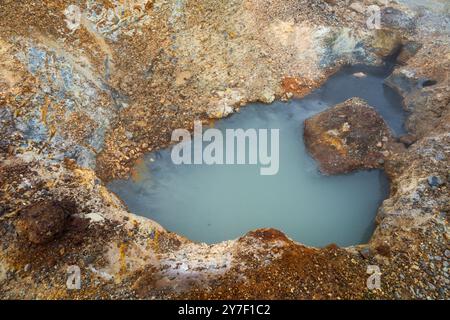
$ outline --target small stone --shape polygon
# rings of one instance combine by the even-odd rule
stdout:
[[[342,127],[342,132],[349,132],[350,130],[350,125],[347,121]]]
[[[445,160],[445,156],[442,152],[438,152],[435,157],[435,158],[437,161],[441,161]]]
[[[26,264],[24,267],[24,271],[27,272],[31,270],[31,264]]]
[[[421,199],[421,197],[419,193],[417,192],[413,192],[413,193],[411,197],[412,200],[414,200],[412,201],[416,203],[420,201]]]
[[[127,132],[126,130],[125,135],[127,138],[127,139],[131,140],[133,137],[133,133],[132,133],[128,131]],[[124,145],[125,147],[125,144]]]
[[[383,256],[388,257],[392,254],[391,253],[390,246],[387,244],[380,244],[376,249],[377,253]]]
[[[357,78],[363,78],[367,76],[365,73],[361,72],[356,72],[358,73],[354,73],[353,76]]]
[[[444,253],[445,257],[450,258],[450,250],[446,249]]]
[[[355,2],[350,5],[350,8],[356,12],[361,13],[361,14],[365,12],[365,8],[364,7],[361,3],[357,2]]]
[[[171,111],[176,112],[178,111],[178,106],[174,105],[169,105],[168,104],[167,109]]]
[[[268,104],[273,102],[275,99],[275,95],[274,97],[273,93],[266,91],[264,91],[261,98],[260,97],[261,102],[266,103]]]
[[[405,134],[407,135],[402,135],[399,139],[400,142],[404,144],[404,145],[408,147],[413,144],[413,143],[417,141],[417,137],[415,135],[409,134]]]
[[[369,248],[365,248],[359,251],[359,252],[364,259],[368,259],[370,257],[371,253],[370,249]]]
[[[441,178],[436,176],[429,176],[427,180],[429,185],[434,188],[439,186],[443,184],[443,182]]]
[[[188,80],[192,78],[193,74],[191,72],[187,71],[182,71],[176,75],[175,84],[176,86],[180,86],[185,84]]]
[[[31,205],[22,210],[19,216],[19,218],[16,224],[16,229],[19,235],[25,237],[31,242],[37,244],[43,244],[52,241],[64,231],[66,220],[66,216],[65,211],[59,203],[52,201],[44,200]]]
[[[84,257],[83,261],[86,266],[90,265],[91,264],[95,261],[95,256],[91,255],[87,255],[89,256]]]

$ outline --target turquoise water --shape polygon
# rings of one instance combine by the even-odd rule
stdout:
[[[379,111],[397,134],[402,133],[404,116],[399,95],[381,84],[388,73],[388,69],[378,68],[353,67],[343,69],[318,90],[305,98],[286,103],[276,102],[270,105],[252,104],[228,118],[216,122],[215,128],[222,130],[230,128],[275,128],[280,130],[279,172],[275,175],[260,175],[260,165],[173,165],[169,149],[146,155],[144,163],[137,168],[139,179],[117,180],[109,184],[109,188],[121,198],[132,212],[155,220],[168,230],[181,234],[195,241],[213,243],[236,238],[255,228],[270,227],[281,230],[294,240],[313,246],[323,246],[333,243],[344,246],[367,242],[374,229],[374,219],[378,207],[388,194],[388,182],[382,171],[376,170],[355,172],[347,175],[325,176],[319,173],[315,161],[307,154],[303,141],[303,120],[347,98],[358,96],[365,99]],[[356,78],[352,74],[359,71],[368,73],[366,78]]]

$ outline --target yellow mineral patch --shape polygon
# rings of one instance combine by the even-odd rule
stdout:
[[[223,112],[219,111],[214,111],[216,112],[212,112],[210,116],[211,118],[215,119],[219,119],[223,117]]]
[[[56,184],[56,182],[52,180],[48,180],[50,181],[47,181],[45,185],[50,189],[54,187]]]
[[[41,122],[45,125],[47,126],[47,122],[48,108],[50,104],[50,100],[47,95],[45,98],[45,100],[43,106],[41,108]]]
[[[333,146],[337,151],[343,155],[347,155],[347,150],[345,147],[345,143],[339,137],[328,132],[326,132],[321,135],[321,139],[319,139],[325,143],[325,144]]]
[[[153,248],[155,252],[158,252],[159,250],[159,244],[158,240],[159,238],[159,234],[158,230],[154,229],[153,247]]]
[[[78,169],[74,169],[74,173],[75,173],[77,178],[80,183],[81,184],[87,187],[92,188],[93,184],[94,186],[95,172],[89,169],[76,168]]]
[[[119,257],[120,269],[120,273],[123,274],[125,273],[127,268],[126,263],[126,257],[127,245],[124,243],[122,243],[119,248]]]
[[[378,51],[380,55],[385,56],[389,54],[397,47],[400,42],[400,40],[395,32],[391,31],[392,30],[378,29],[380,30],[376,30],[375,36],[373,42],[373,47]]]
[[[100,195],[105,202],[106,203],[116,208],[118,207],[116,202],[112,199],[111,194],[107,188],[103,186],[101,186],[100,185],[99,190]]]
[[[51,140],[55,135],[57,130],[55,126],[53,125],[51,125],[49,129],[49,140]]]

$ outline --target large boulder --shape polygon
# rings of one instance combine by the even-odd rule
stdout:
[[[306,146],[311,155],[319,164],[321,172],[328,175],[347,173],[359,169],[379,168],[383,166],[385,158],[389,156],[389,150],[395,144],[391,131],[379,114],[364,101],[358,98],[352,98],[306,120],[304,128],[304,138]]]

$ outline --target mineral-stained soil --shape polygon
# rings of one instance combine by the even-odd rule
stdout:
[[[225,298],[406,299],[449,298],[449,186],[450,98],[448,78],[450,56],[448,10],[445,6],[407,7],[394,1],[250,0],[217,1],[153,0],[87,0],[74,2],[66,0],[24,1],[2,0],[0,14],[0,296],[4,299],[31,298],[55,299],[80,298]],[[251,231],[238,239],[210,245],[196,243],[163,229],[156,222],[131,214],[117,197],[104,187],[107,180],[126,176],[143,153],[168,146],[173,128],[191,128],[195,119],[206,121],[223,117],[254,101],[269,102],[304,95],[317,87],[343,64],[360,63],[375,65],[394,52],[399,54],[400,64],[385,82],[403,94],[405,108],[410,114],[406,124],[410,137],[404,148],[391,150],[383,165],[391,181],[390,197],[383,202],[377,215],[378,226],[368,244],[344,248],[331,245],[325,248],[310,248],[294,242],[277,230],[269,229]],[[367,17],[361,9],[374,4],[380,7],[381,29],[370,29],[366,24]],[[81,271],[81,290],[70,290],[66,286],[68,267],[76,265]],[[377,266],[381,273],[381,288],[373,290],[366,285],[368,266]]]
[[[386,158],[390,156],[390,151],[395,145],[391,130],[379,114],[363,100],[357,98],[353,98],[344,102],[305,120],[304,127],[304,138],[306,147],[319,164],[321,172],[328,175],[348,173],[355,170],[364,169],[382,168]]]

